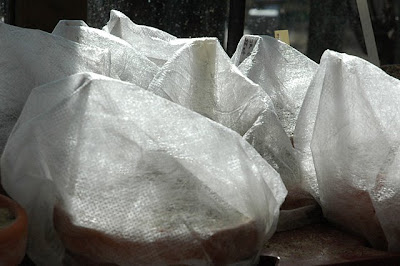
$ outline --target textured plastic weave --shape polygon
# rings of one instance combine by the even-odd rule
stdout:
[[[154,76],[158,70],[157,66],[143,55],[142,55],[129,44],[123,40],[102,30],[89,27],[84,21],[75,20],[61,20],[56,26],[52,33],[73,41],[86,45],[106,49],[110,51],[111,59],[110,77],[135,84],[143,88],[147,88]]]
[[[316,179],[312,182],[318,182],[318,186],[321,205],[325,216],[331,221],[364,236],[375,248],[386,249],[388,245],[390,251],[400,251],[400,239],[398,217],[400,210],[400,182],[398,177],[400,162],[398,154],[399,145],[400,111],[398,104],[400,100],[400,81],[387,75],[383,71],[371,64],[359,58],[326,50],[321,59],[321,66],[307,95],[301,121],[304,136],[299,136],[303,146],[312,138],[311,147],[316,173]],[[299,126],[298,134],[302,133]]]
[[[110,19],[105,27],[103,27],[103,30],[124,40],[130,44],[142,54],[161,67],[179,48],[191,39],[181,39],[176,37],[161,30],[148,26],[135,24],[132,20],[121,12],[116,10],[111,10],[110,15]]]
[[[317,70],[318,64],[313,61],[294,48],[272,37],[264,36],[244,35],[239,42],[235,53],[232,58],[233,63],[240,69],[243,74],[254,82],[260,85],[263,89],[271,98],[278,116],[288,136],[292,136],[300,109],[309,85]]]
[[[305,183],[302,176],[299,161],[300,154],[290,145],[290,139],[293,135],[299,112],[309,85],[318,67],[317,64],[292,47],[274,38],[267,36],[244,35],[241,39],[231,60],[244,75],[260,86],[271,98],[281,126],[287,134],[272,135],[267,133],[271,123],[263,123],[263,127],[257,126],[250,130],[253,136],[245,135],[253,143],[260,143],[254,146],[270,163],[274,165],[289,189],[289,194],[284,208],[281,212],[278,230],[290,230],[312,222],[316,217],[310,213],[318,213],[316,202],[310,201],[312,197],[304,192]],[[264,151],[267,150],[275,150],[277,155],[275,158],[279,158],[279,164],[275,164]],[[267,143],[270,147],[266,149]]]
[[[293,148],[277,116],[272,102],[268,94],[263,91],[261,87],[244,76],[232,62],[216,38],[203,38],[179,39],[160,30],[136,24],[119,11],[111,11],[110,20],[103,29],[123,39],[139,50],[150,59],[158,63],[161,68],[149,86],[149,90],[160,96],[172,101],[211,119],[241,134],[280,174],[285,183],[289,187],[300,182]]]
[[[104,243],[77,238],[60,237],[70,249],[83,244],[92,247],[84,254],[97,256],[97,260],[121,265],[176,264],[234,263],[242,260],[255,259],[262,245],[274,232],[278,218],[279,208],[286,195],[286,190],[277,172],[237,133],[198,114],[130,84],[93,74],[79,74],[34,89],[11,135],[2,158],[2,184],[8,193],[28,211],[30,223],[29,253],[36,263],[43,265],[58,265],[63,255],[63,245],[54,231],[52,214],[55,206],[67,214],[74,227],[101,232],[102,237],[111,238],[120,248],[104,247]],[[69,228],[59,228],[58,232],[68,233]],[[212,254],[213,250],[219,250],[218,254]]]
[[[81,45],[53,35],[41,31],[19,28],[0,22],[0,106],[0,152],[2,151],[9,135],[23,107],[25,102],[33,88],[51,81],[59,79],[72,74],[84,71],[89,71],[105,75],[109,75],[110,59],[108,51],[103,49]]]

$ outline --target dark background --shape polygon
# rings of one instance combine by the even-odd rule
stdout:
[[[59,19],[84,19],[90,26],[100,28],[105,25],[109,18],[109,10],[114,9],[122,11],[136,23],[152,26],[168,32],[178,37],[197,37],[210,36],[217,37],[225,48],[230,46],[229,55],[233,52],[239,37],[244,33],[273,35],[273,30],[288,29],[291,40],[291,45],[317,62],[324,51],[328,49],[347,53],[366,58],[366,50],[355,0],[213,0],[119,0],[115,1],[107,0],[0,0],[0,17],[8,23],[23,27],[36,28],[51,32]],[[370,11],[379,55],[382,65],[400,63],[400,19],[400,0],[369,0]],[[250,10],[267,11],[278,10],[278,16],[254,16]],[[241,10],[232,10],[232,2]],[[233,25],[229,28],[229,21]]]

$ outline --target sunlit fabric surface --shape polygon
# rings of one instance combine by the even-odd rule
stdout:
[[[310,175],[319,190],[320,201],[325,216],[328,220],[364,236],[375,248],[386,249],[387,244],[390,251],[400,251],[400,240],[398,216],[400,209],[400,180],[398,175],[400,168],[399,146],[400,112],[399,106],[400,98],[400,81],[391,77],[378,68],[363,59],[327,50],[322,57],[320,68],[307,95],[299,119],[298,134],[303,135],[301,144],[304,148],[311,143],[312,159],[307,158],[308,162],[315,162],[316,176]]]
[[[290,139],[293,135],[299,112],[309,85],[318,67],[317,64],[292,47],[274,38],[267,36],[244,35],[241,39],[231,60],[245,76],[260,86],[266,94],[270,96],[280,125],[284,132],[272,138],[266,131],[271,127],[271,123],[265,121],[260,125],[254,127],[245,136],[270,163],[275,166],[274,161],[269,159],[267,145],[273,149],[272,145],[276,145],[275,150],[279,152],[280,163],[277,168],[289,190],[289,197],[294,198],[298,201],[302,201],[302,197],[307,197],[307,193],[303,192],[306,187],[304,176],[301,171],[301,154],[291,146]],[[296,209],[282,210],[278,230],[290,230],[303,225],[311,221],[310,211],[318,207],[314,204],[307,206],[301,206]]]
[[[158,63],[160,69],[149,86],[149,90],[156,94],[181,105],[236,131],[252,144],[256,149],[280,174],[287,187],[300,183],[298,166],[295,160],[295,152],[277,116],[272,102],[268,94],[263,91],[261,87],[244,76],[234,65],[216,38],[203,38],[179,39],[163,31],[149,27],[135,24],[130,19],[120,12],[113,10],[110,16],[110,22],[102,29],[123,39],[139,50],[150,59]]]
[[[230,254],[225,262],[232,263],[231,258],[253,260],[264,243],[272,234],[276,227],[280,206],[287,192],[277,172],[239,134],[207,118],[131,84],[94,74],[78,74],[34,89],[28,100],[8,142],[1,161],[2,184],[8,193],[28,210],[30,222],[28,254],[40,265],[58,265],[63,254],[63,247],[53,229],[53,208],[55,204],[71,215],[73,225],[99,231],[116,240],[135,243],[133,247],[116,251],[92,248],[99,259],[121,265],[157,263],[183,264],[188,263],[210,264],[213,256],[207,253],[207,243],[218,242],[219,236],[208,242],[209,238],[227,230],[233,230],[238,227],[251,225],[249,232],[255,232],[256,240],[244,246],[245,237],[239,241],[234,241],[224,232],[221,237],[225,244],[218,247]],[[252,251],[252,258],[240,258],[240,254],[247,254]],[[173,254],[180,257],[174,261],[166,261]],[[199,251],[196,256],[189,256],[193,250]]]
[[[289,137],[293,135],[294,130],[299,112],[309,85],[317,69],[318,65],[295,49],[271,37],[263,36],[245,35],[241,39],[231,60],[239,69],[243,74],[261,87],[266,94],[270,96],[275,110],[277,114],[280,126],[286,134],[275,135],[273,139],[266,133],[269,128],[276,127],[264,122],[250,130],[252,137],[248,133],[244,136],[253,143],[259,143],[254,145],[259,152],[273,165],[275,165],[273,161],[269,159],[266,153],[266,145],[276,145],[275,150],[279,152],[280,163],[277,169],[287,186],[297,189],[302,189],[304,182],[300,169],[299,153],[291,146]],[[293,179],[296,182],[288,182]]]
[[[135,84],[143,88],[147,88],[154,76],[158,70],[157,66],[128,43],[121,39],[104,31],[87,26],[84,21],[75,20],[61,20],[56,26],[53,31],[52,34],[60,36],[72,41],[86,45],[109,50],[111,57],[110,77]]]
[[[260,85],[263,89],[271,98],[280,121],[289,137],[293,134],[299,112],[307,90],[312,79],[319,65],[294,48],[270,36],[264,36],[244,35],[239,42],[235,53],[232,58],[233,63],[240,69],[243,74],[254,82]]]
[[[42,31],[19,28],[0,22],[0,97],[1,101],[0,110],[0,152],[2,151],[9,135],[22,109],[27,98],[34,87],[59,79],[72,74],[84,71],[89,71],[105,75],[109,75],[110,57],[108,51],[101,49],[78,44]]]
[[[191,39],[181,39],[163,31],[149,26],[141,25],[136,24],[130,20],[131,19],[121,12],[113,9],[110,13],[110,19],[107,24],[103,28],[103,30],[126,41],[142,54],[158,65],[161,66],[183,45]]]

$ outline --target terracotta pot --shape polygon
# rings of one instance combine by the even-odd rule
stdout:
[[[162,259],[165,265],[182,265],[181,261],[200,261],[204,260],[204,253],[208,255],[208,259],[212,261],[214,265],[225,265],[235,262],[249,259],[257,254],[258,250],[259,237],[256,224],[254,220],[246,220],[233,227],[224,229],[217,232],[206,238],[198,238],[201,243],[200,249],[197,245],[188,244],[184,250],[177,250],[173,252],[162,252],[166,250],[174,250],[174,247],[181,245],[179,239],[163,239],[146,242],[131,241],[121,239],[116,236],[112,236],[96,230],[74,225],[71,218],[62,208],[55,206],[53,215],[55,229],[67,250],[67,253],[74,261],[78,265],[102,266],[121,265],[123,261],[127,264],[132,264],[140,259],[140,265],[151,265],[155,264],[152,257],[143,255],[143,250],[160,250],[158,259]]]
[[[15,219],[8,225],[2,228],[0,226],[0,265],[18,265],[23,259],[25,255],[26,249],[27,238],[28,228],[28,224],[27,215],[25,211],[21,206],[11,199],[3,195],[0,195],[0,208],[7,208],[11,213]]]

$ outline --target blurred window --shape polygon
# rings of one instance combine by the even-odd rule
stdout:
[[[274,30],[289,30],[291,45],[312,59],[318,62],[322,54],[326,49],[330,49],[358,56],[367,59],[367,54],[359,15],[356,0],[273,0],[246,0],[244,34],[274,35]],[[399,53],[400,47],[399,6],[400,0],[369,0],[368,3],[379,56],[381,64],[387,64],[400,63]]]
[[[1,22],[5,22],[6,21],[7,11],[6,13],[7,7],[7,5],[6,0],[0,0],[0,20]]]
[[[121,0],[117,1],[105,0],[88,0],[88,23],[90,26],[100,28],[104,26],[108,20],[111,9],[116,9],[122,12],[131,18],[134,23],[156,27],[178,37],[202,37],[209,36],[218,38],[223,45],[225,43],[228,18],[228,8],[229,0],[204,0],[200,1],[178,0],[141,0],[131,1]]]

